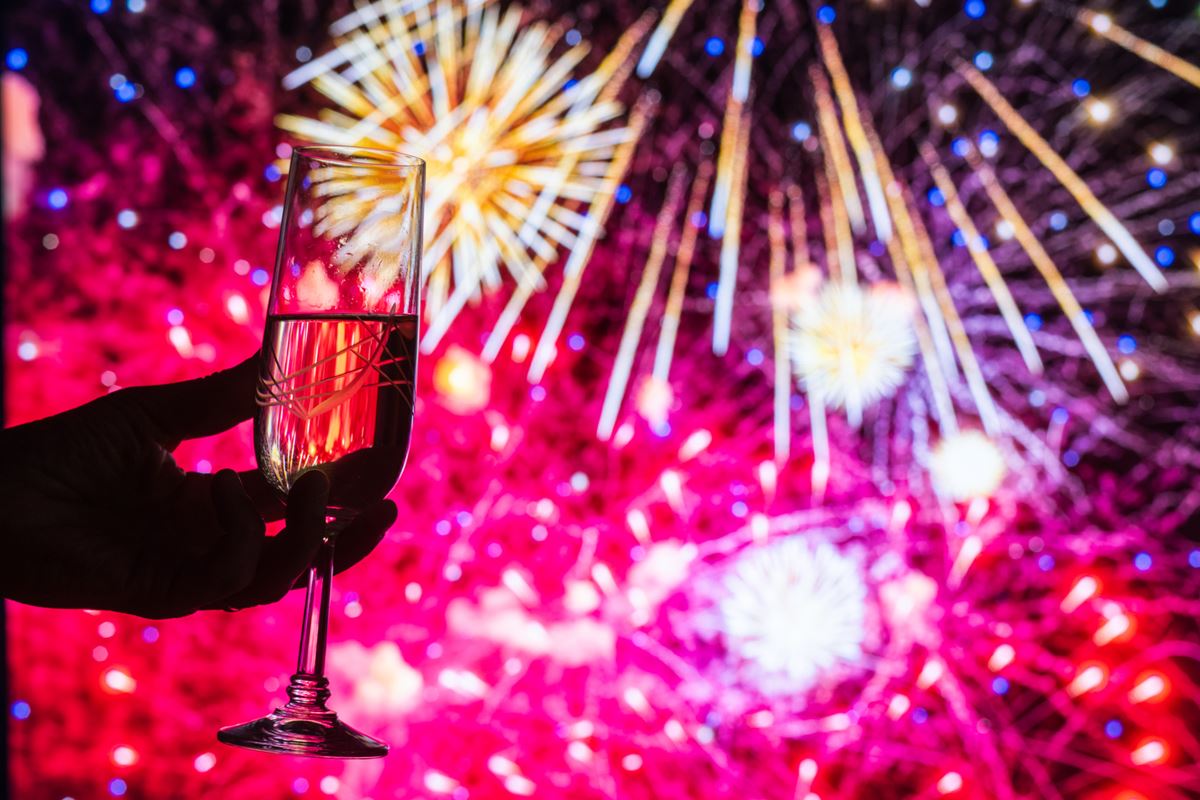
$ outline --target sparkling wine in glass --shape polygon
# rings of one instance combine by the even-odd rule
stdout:
[[[298,147],[293,150],[263,346],[255,422],[255,444],[259,469],[283,499],[304,472],[321,470],[330,483],[326,537],[309,572],[297,667],[287,689],[288,702],[264,718],[222,729],[217,737],[228,744],[285,754],[348,758],[371,758],[386,755],[387,745],[348,726],[326,704],[330,694],[324,668],[331,574],[337,533],[367,506],[383,498],[397,482],[406,461],[412,426],[418,329],[424,165],[420,159],[386,151],[345,147]]]

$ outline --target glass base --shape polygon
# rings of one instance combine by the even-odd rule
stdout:
[[[387,755],[389,748],[387,744],[360,732],[340,721],[336,713],[324,706],[329,694],[326,679],[295,674],[287,691],[292,700],[268,716],[239,725],[219,729],[217,737],[222,743],[254,750],[299,756],[356,759],[378,758]]]

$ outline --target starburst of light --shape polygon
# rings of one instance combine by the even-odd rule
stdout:
[[[994,443],[982,433],[977,431],[962,431],[940,441],[932,453],[931,472],[934,488],[943,496],[958,502],[990,497],[997,489],[1004,477],[1006,470],[1003,456]]]
[[[431,325],[422,346],[432,349],[467,302],[503,285],[505,271],[526,291],[544,286],[543,270],[565,249],[581,246],[596,236],[597,222],[582,212],[613,184],[610,169],[616,150],[631,139],[631,131],[615,123],[623,109],[614,96],[624,77],[624,59],[606,61],[594,72],[579,79],[572,76],[589,48],[581,43],[555,55],[561,30],[542,23],[523,24],[523,11],[514,5],[503,12],[479,2],[448,4],[431,17],[428,3],[392,4],[368,13],[356,12],[335,26],[341,35],[330,55],[291,73],[286,86],[308,81],[337,107],[322,110],[316,118],[285,114],[276,120],[283,129],[315,142],[384,148],[422,157],[427,165],[425,277]],[[330,221],[317,221],[335,235],[350,235],[343,250],[354,251],[356,238],[377,238],[378,203],[390,196],[389,187],[372,176],[331,189]]]
[[[858,563],[841,553],[831,544],[796,535],[744,551],[735,558],[722,582],[724,594],[717,602],[724,640],[730,652],[750,665],[750,671],[767,676],[762,688],[772,692],[799,692],[807,689],[838,666],[855,665],[861,660],[867,590]]]
[[[791,355],[797,377],[811,396],[819,396],[824,405],[833,408],[844,408],[854,425],[861,420],[863,411],[879,400],[892,394],[902,382],[915,354],[916,346],[912,326],[912,309],[906,294],[894,285],[877,285],[864,290],[856,286],[831,283],[823,288],[813,303],[807,304],[793,316],[794,331],[791,344]]]

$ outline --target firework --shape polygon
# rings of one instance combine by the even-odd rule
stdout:
[[[861,423],[863,411],[882,398],[890,396],[903,381],[916,349],[912,328],[912,310],[908,297],[897,288],[883,285],[862,290],[854,286],[831,284],[824,288],[814,303],[804,308],[795,315],[791,354],[797,376],[810,396],[819,396],[824,406],[844,408],[853,424]]]
[[[559,31],[539,22],[521,27],[523,11],[469,3],[445,6],[435,19],[398,3],[371,14],[356,13],[338,28],[343,38],[333,48],[340,58],[301,68],[290,76],[289,85],[305,79],[340,108],[322,112],[317,119],[283,114],[277,121],[283,129],[321,143],[378,147],[414,154],[426,160],[428,185],[424,263],[430,324],[422,346],[432,350],[467,302],[503,284],[502,267],[521,287],[543,287],[542,272],[560,251],[594,236],[596,221],[578,211],[595,201],[612,181],[607,176],[615,151],[632,137],[628,129],[612,125],[622,109],[611,97],[623,61],[609,63],[578,81],[572,75],[588,48],[579,44],[554,57]],[[359,237],[378,237],[371,210],[390,192],[386,185],[348,182],[331,190],[330,220],[317,222],[342,235],[355,220]],[[343,250],[354,252],[353,234]]]

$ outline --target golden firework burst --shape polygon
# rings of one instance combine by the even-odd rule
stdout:
[[[423,344],[432,347],[466,303],[504,284],[506,273],[527,291],[543,285],[542,270],[557,259],[561,248],[571,249],[596,235],[586,211],[613,183],[610,173],[615,154],[634,135],[618,121],[624,110],[613,98],[628,72],[628,48],[617,47],[595,72],[576,80],[572,75],[589,48],[579,41],[559,54],[560,28],[538,22],[524,22],[518,6],[502,11],[479,0],[441,3],[371,4],[333,25],[339,36],[333,50],[290,75],[284,84],[293,87],[308,82],[337,106],[321,110],[315,118],[281,114],[277,125],[310,141],[397,150],[424,158],[427,165],[426,247],[424,261],[430,327]],[[389,187],[373,183],[331,190],[331,221],[358,220],[359,235]]]
[[[916,348],[912,319],[913,309],[907,295],[893,284],[880,284],[863,290],[854,284],[829,283],[812,302],[793,315],[794,330],[791,345],[791,354],[796,374],[811,398],[815,395],[824,406],[845,409],[852,423],[858,425],[864,410],[879,400],[892,394],[903,381],[906,371],[912,364]]]

